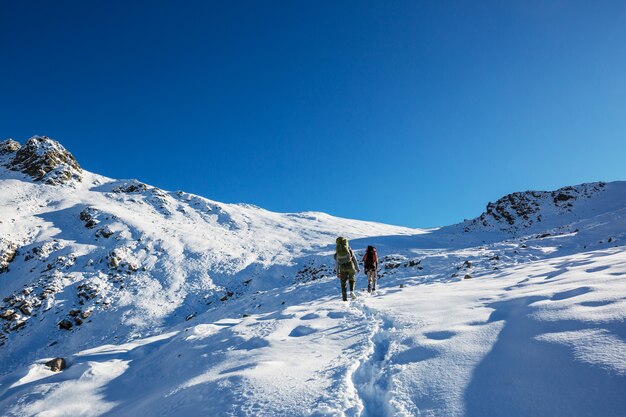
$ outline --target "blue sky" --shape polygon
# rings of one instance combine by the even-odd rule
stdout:
[[[513,191],[556,188],[581,182],[626,179],[626,2],[620,1],[531,1],[342,2],[206,1],[164,2],[0,1],[0,139],[11,137],[20,141],[39,133],[60,140],[88,170],[117,178],[136,178],[165,189],[190,191],[219,201],[252,203],[276,211],[323,211],[334,215],[418,227],[445,225],[478,215],[489,201]]]

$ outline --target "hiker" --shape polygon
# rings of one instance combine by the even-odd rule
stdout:
[[[368,279],[368,287],[367,291],[370,293],[376,290],[376,286],[378,265],[378,258],[376,248],[368,244],[366,252],[363,258],[364,270],[366,275]]]
[[[357,260],[352,250],[349,246],[347,238],[339,237],[336,240],[336,252],[334,256],[336,263],[337,276],[341,281],[342,300],[347,302],[347,290],[346,288],[348,280],[350,287],[350,295],[351,299],[357,299],[354,293],[355,279],[355,274],[361,271],[360,270]]]

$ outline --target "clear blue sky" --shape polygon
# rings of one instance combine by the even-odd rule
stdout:
[[[344,1],[170,1],[0,1],[0,140],[9,137],[22,141],[35,134],[44,134],[61,141],[87,170],[118,178],[135,178],[169,190],[181,189],[223,202],[248,202],[276,211],[324,211],[335,215],[419,227],[449,224],[478,215],[488,202],[512,191],[553,188],[588,181],[626,179],[626,2],[622,1]]]

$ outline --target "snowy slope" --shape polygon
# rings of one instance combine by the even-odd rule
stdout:
[[[63,182],[51,185],[10,165],[16,148],[4,154],[0,145],[0,170],[0,269],[4,255],[6,267],[0,278],[1,311],[13,310],[16,317],[6,318],[0,353],[4,367],[0,381],[0,414],[10,416],[208,416],[623,416],[626,409],[626,182],[584,184],[551,192],[515,193],[489,205],[479,218],[439,229],[419,230],[335,218],[321,213],[275,214],[252,206],[223,204],[181,192],[166,192],[135,181],[116,181],[67,166],[52,169]],[[376,245],[382,258],[379,291],[373,296],[361,291],[356,302],[342,303],[331,263],[335,236],[346,235],[360,255],[367,244]],[[57,374],[42,364],[56,355],[66,358],[69,368]],[[57,327],[62,320],[70,321],[70,331]],[[356,287],[367,285],[361,273]],[[30,315],[20,311],[28,304]]]
[[[10,151],[0,155],[0,226],[0,250],[14,258],[0,277],[1,296],[6,298],[0,312],[14,311],[13,319],[5,321],[3,355],[12,366],[31,361],[34,357],[47,354],[49,343],[58,342],[64,354],[92,345],[93,340],[109,340],[153,333],[167,324],[176,323],[225,297],[294,283],[294,277],[284,277],[284,270],[309,253],[327,247],[340,232],[352,237],[420,233],[418,230],[336,218],[322,213],[281,214],[248,205],[223,204],[183,192],[168,192],[133,180],[119,181],[92,174],[66,162],[75,160],[59,143],[47,138],[33,137],[20,150],[15,143],[3,143]],[[58,331],[58,323],[68,319],[75,331]],[[80,315],[85,323],[77,326],[73,315]],[[66,178],[62,183],[49,178]]]

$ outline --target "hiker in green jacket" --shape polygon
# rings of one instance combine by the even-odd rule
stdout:
[[[347,238],[339,237],[336,240],[336,252],[334,256],[336,263],[336,268],[337,276],[341,281],[342,300],[347,302],[347,286],[348,280],[350,285],[350,295],[351,299],[355,299],[356,297],[354,293],[355,281],[355,274],[361,271],[356,258],[352,250],[349,246]]]

